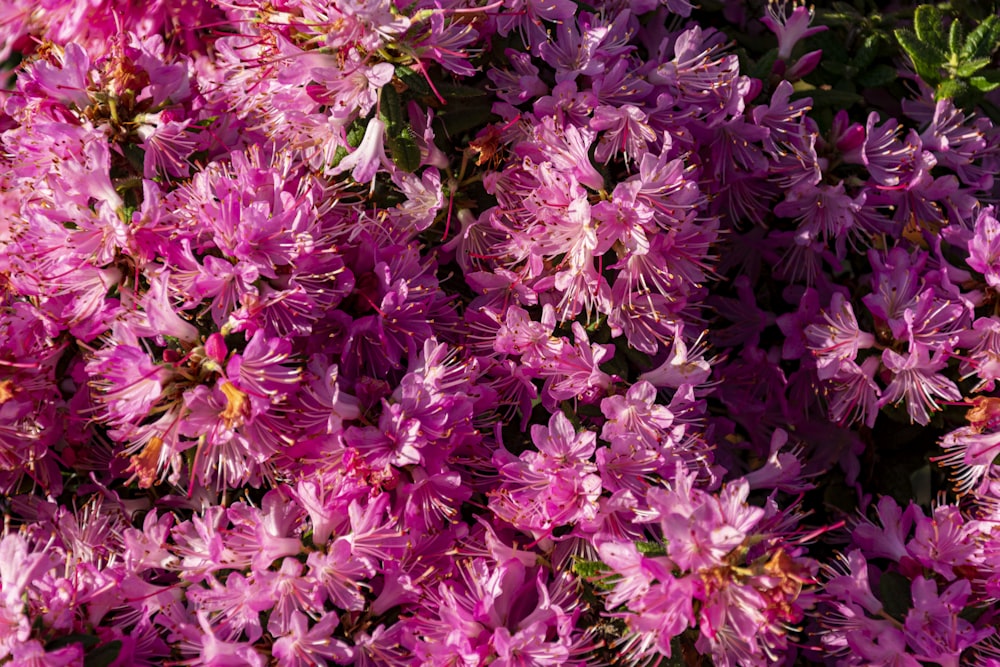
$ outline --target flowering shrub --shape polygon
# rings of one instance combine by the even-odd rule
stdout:
[[[876,12],[862,0],[817,11],[792,3],[729,2],[700,8],[685,0],[269,1],[10,0],[0,12],[0,54],[7,84],[0,94],[0,546],[0,665],[374,665],[1000,665],[1000,528],[1000,213],[997,51],[1000,17],[931,6]]]

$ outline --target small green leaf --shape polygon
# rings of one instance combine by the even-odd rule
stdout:
[[[894,31],[897,40],[910,57],[917,73],[927,82],[933,84],[940,80],[940,75],[939,71],[946,59],[943,52],[918,39],[917,35],[908,29],[899,29]]]
[[[971,87],[981,92],[990,92],[1000,87],[1000,81],[995,80],[997,77],[977,76],[973,76],[968,79],[968,82]]]
[[[361,143],[364,136],[367,125],[367,122],[359,119],[352,123],[348,129],[346,135],[347,143],[353,148],[357,148]]]
[[[573,574],[583,579],[592,580],[607,574],[608,570],[608,566],[598,560],[585,560],[581,558],[573,558]]]
[[[980,58],[967,61],[961,63],[956,70],[956,76],[963,78],[968,78],[991,63],[989,58]]]
[[[911,581],[899,573],[889,571],[882,574],[879,583],[879,596],[887,613],[898,621],[903,621],[912,606]]]
[[[936,88],[935,97],[937,100],[948,99],[953,99],[963,94],[968,90],[968,86],[964,81],[955,79],[949,79],[940,82]]]
[[[870,34],[864,40],[851,61],[851,65],[858,71],[867,69],[874,61],[878,53],[878,45],[879,39],[878,35]]]
[[[921,5],[916,8],[914,19],[914,26],[917,36],[921,42],[943,53],[946,49],[946,40],[942,23],[944,14],[934,5]]]
[[[662,556],[666,555],[666,546],[657,542],[636,542],[635,545],[639,553],[645,556],[654,557]]]
[[[335,150],[334,154],[331,160],[330,167],[336,167],[349,154],[346,148],[342,146],[337,146]]]
[[[995,16],[991,16],[971,30],[960,53],[963,60],[971,60],[988,57],[998,48],[997,40],[1000,35],[1000,19]]]
[[[960,20],[953,20],[950,26],[949,33],[949,50],[951,54],[959,55],[961,53],[963,44],[965,39],[965,34]]]

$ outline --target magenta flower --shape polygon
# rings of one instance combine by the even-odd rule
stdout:
[[[273,647],[273,654],[281,667],[310,667],[326,663],[327,658],[337,664],[351,664],[354,660],[353,650],[344,642],[331,636],[339,623],[337,615],[333,613],[324,614],[311,628],[305,615],[295,610],[292,615],[289,633],[278,638]]]

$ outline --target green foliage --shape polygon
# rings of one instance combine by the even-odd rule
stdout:
[[[992,63],[994,54],[1000,46],[1000,18],[995,14],[986,17],[967,33],[960,19],[951,19],[936,5],[920,5],[914,12],[913,29],[901,28],[894,31],[896,39],[910,60],[916,73],[935,90],[935,99],[953,99],[957,105],[969,108],[981,101],[982,94],[1000,87],[1000,71],[988,68]]]
[[[381,97],[380,115],[386,126],[386,144],[389,149],[393,162],[401,169],[408,172],[414,172],[420,164],[420,152],[415,140],[415,135],[405,117],[402,105],[402,100],[399,94],[391,84],[382,88]]]

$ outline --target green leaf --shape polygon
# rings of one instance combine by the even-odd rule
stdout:
[[[117,659],[122,647],[122,642],[118,640],[114,640],[86,654],[84,660],[84,667],[108,667]]]
[[[410,90],[419,95],[430,95],[432,91],[426,79],[420,74],[409,67],[401,66],[397,66],[395,70],[396,75],[406,86]]]
[[[122,147],[125,156],[132,169],[139,173],[142,173],[144,168],[144,159],[145,151],[137,145],[132,143],[125,143]]]
[[[943,52],[918,39],[917,35],[908,29],[898,29],[893,32],[901,46],[911,58],[917,73],[927,82],[933,84],[940,80],[939,71],[946,59]]]
[[[346,135],[347,142],[352,148],[356,148],[360,145],[365,133],[367,125],[367,121],[363,121],[359,119],[352,123],[348,129]]]
[[[608,566],[598,560],[585,560],[581,558],[573,558],[573,574],[583,579],[592,580],[607,574],[608,570]]]
[[[961,95],[968,90],[968,85],[963,81],[955,79],[949,79],[940,82],[936,87],[935,97],[937,100],[948,99],[952,99]]]
[[[990,606],[979,606],[981,607],[967,606],[957,615],[962,619],[971,623],[975,623],[979,618],[983,616],[985,612],[991,608]]]
[[[749,76],[756,79],[765,80],[770,76],[777,58],[778,52],[778,48],[772,48],[761,56],[753,65],[748,72]]]
[[[898,621],[903,621],[912,606],[911,581],[899,573],[889,571],[882,574],[879,583],[879,596],[887,613]]]
[[[382,88],[380,95],[380,115],[386,125],[386,144],[389,149],[393,162],[400,168],[408,172],[414,172],[420,165],[420,152],[415,140],[415,134],[406,119],[402,106],[402,98],[392,85],[387,85]]]
[[[401,169],[408,172],[414,172],[420,165],[420,151],[415,139],[415,134],[408,124],[403,126],[394,126],[395,131],[387,131],[386,138],[393,162]]]
[[[391,84],[382,87],[380,94],[380,115],[387,126],[388,134],[407,124],[403,113],[401,97]]]
[[[934,5],[921,5],[916,8],[914,19],[914,26],[917,36],[921,42],[943,53],[946,49],[946,40],[942,23],[944,14]]]
[[[962,62],[956,70],[956,76],[963,78],[968,78],[986,66],[990,64],[990,58],[980,58]]]
[[[968,79],[968,82],[971,87],[981,92],[990,92],[1000,87],[1000,81],[994,80],[996,77],[978,76],[973,76]]]
[[[487,104],[474,104],[472,105],[463,105],[461,109],[456,105],[450,105],[438,113],[438,117],[444,125],[446,134],[451,137],[457,137],[469,130],[477,129],[496,118],[492,112],[491,106]]]
[[[995,16],[991,16],[975,27],[969,34],[961,51],[962,60],[971,60],[988,57],[997,49],[997,41],[1000,36],[1000,20]]]
[[[337,146],[335,150],[334,154],[331,160],[330,167],[336,167],[349,154],[346,148],[342,146]]]
[[[656,557],[666,555],[666,546],[657,542],[636,542],[635,545],[639,553],[645,556]]]
[[[838,76],[846,76],[848,68],[847,64],[843,62],[823,59],[820,63],[820,68],[825,71]]]
[[[885,86],[893,82],[898,78],[896,69],[890,65],[881,64],[861,74],[857,78],[857,83],[864,88],[876,88]]]
[[[878,35],[870,34],[864,40],[852,59],[850,63],[856,71],[864,70],[870,66],[875,59],[878,53],[878,45],[879,39]]]
[[[950,26],[949,33],[949,50],[951,54],[959,55],[961,53],[963,44],[965,39],[965,34],[960,20],[953,20]]]

